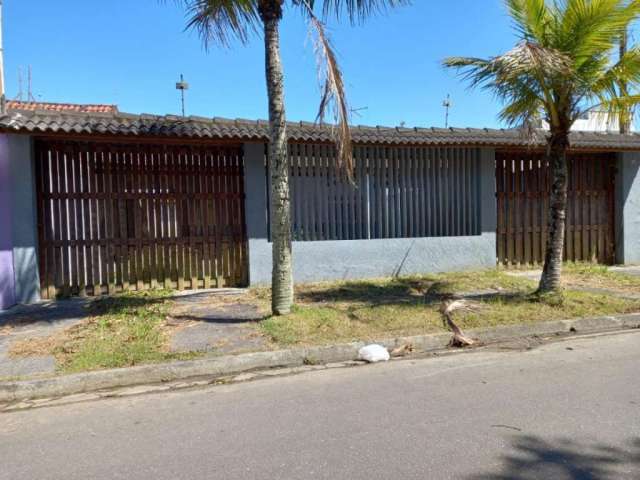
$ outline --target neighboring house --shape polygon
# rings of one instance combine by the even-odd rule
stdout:
[[[269,242],[267,157],[268,122],[259,121],[125,114],[110,106],[67,106],[13,104],[0,123],[0,308],[59,295],[93,295],[159,286],[178,289],[269,283],[271,276],[271,246]],[[537,265],[543,261],[550,171],[542,153],[544,133],[528,139],[518,130],[354,127],[355,179],[351,184],[336,170],[331,128],[310,123],[290,123],[288,129],[290,144],[294,278],[299,282],[412,274],[489,267],[502,264]],[[640,153],[640,135],[576,132],[571,137],[572,146],[565,258],[610,263],[640,263]]]
[[[605,132],[616,133],[620,130],[619,125],[620,125],[618,116],[611,116],[608,112],[597,110],[586,112],[575,121],[572,127],[572,131],[599,132]],[[546,121],[542,121],[540,127],[547,131],[550,127]],[[635,128],[632,124],[630,130],[634,132]]]
[[[105,113],[114,114],[118,113],[118,109],[116,105],[95,104],[71,104],[63,103],[41,102],[28,102],[17,100],[9,100],[6,104],[7,111],[25,111],[30,112],[41,111],[71,113]]]

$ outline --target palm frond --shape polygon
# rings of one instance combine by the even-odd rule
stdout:
[[[234,38],[242,43],[246,43],[252,34],[259,30],[261,24],[258,9],[257,0],[175,0],[186,8],[187,14],[187,24],[186,29],[192,29],[198,32],[206,48],[212,43],[218,43],[227,47]]]
[[[577,68],[583,62],[593,57],[608,55],[630,22],[640,14],[640,5],[637,1],[619,0],[565,0],[566,5],[562,12],[562,16],[554,33],[553,46],[572,56]]]
[[[338,19],[345,15],[351,23],[355,24],[373,15],[377,14],[384,13],[390,9],[401,6],[410,5],[412,0],[292,0],[295,5],[302,6],[305,14],[309,11],[315,12],[316,7],[319,7],[322,17],[325,18],[332,16]]]
[[[309,22],[315,34],[315,48],[322,85],[322,95],[316,121],[323,122],[327,111],[332,110],[334,123],[332,131],[337,150],[337,157],[338,167],[345,172],[349,180],[353,181],[353,149],[351,132],[349,124],[350,116],[342,73],[337,61],[336,55],[329,39],[326,34],[324,24],[311,12]]]
[[[507,8],[514,22],[516,29],[524,39],[541,41],[547,36],[549,25],[552,19],[549,9],[545,0],[506,0]]]

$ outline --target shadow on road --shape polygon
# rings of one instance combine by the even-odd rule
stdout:
[[[521,436],[514,439],[511,452],[504,455],[502,465],[493,473],[481,473],[467,478],[467,480],[527,480],[542,479],[565,480],[615,480],[640,478],[640,438],[631,439],[626,445],[615,447],[603,444],[586,444],[567,439],[547,440],[533,436]]]

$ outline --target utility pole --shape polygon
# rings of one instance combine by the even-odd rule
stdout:
[[[619,118],[619,130],[621,134],[629,133],[630,127],[631,108],[622,107]],[[628,33],[626,28],[620,39],[619,50],[619,59],[623,58],[627,51]],[[628,87],[627,82],[622,82],[620,86],[620,92],[622,96],[628,95]]]
[[[2,25],[2,12],[3,2],[4,1],[0,0],[0,114],[4,115],[6,112],[6,97],[4,75],[4,55],[2,35],[3,34]]]
[[[182,115],[184,118],[185,114],[185,91],[189,89],[189,84],[183,80],[185,79],[181,73],[180,77],[180,81],[176,83],[176,89],[181,91],[181,107]]]
[[[445,128],[448,128],[449,124],[449,111],[452,105],[449,94],[447,94],[446,98],[443,102],[442,105],[445,109]]]

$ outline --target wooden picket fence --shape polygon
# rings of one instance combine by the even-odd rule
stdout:
[[[40,273],[42,298],[53,298],[60,295],[96,295],[159,287],[187,289],[245,285],[247,281],[247,260],[244,215],[243,162],[242,147],[199,144],[114,143],[38,139],[35,143],[37,187]]]
[[[498,221],[497,242],[498,262],[505,265],[524,266],[535,266],[543,263],[546,247],[549,200],[551,184],[549,163],[543,154],[530,151],[506,151],[496,153],[496,176]],[[564,256],[564,260],[593,262],[608,264],[615,262],[614,209],[615,155],[607,153],[571,154],[568,159],[569,167],[568,200]]]

